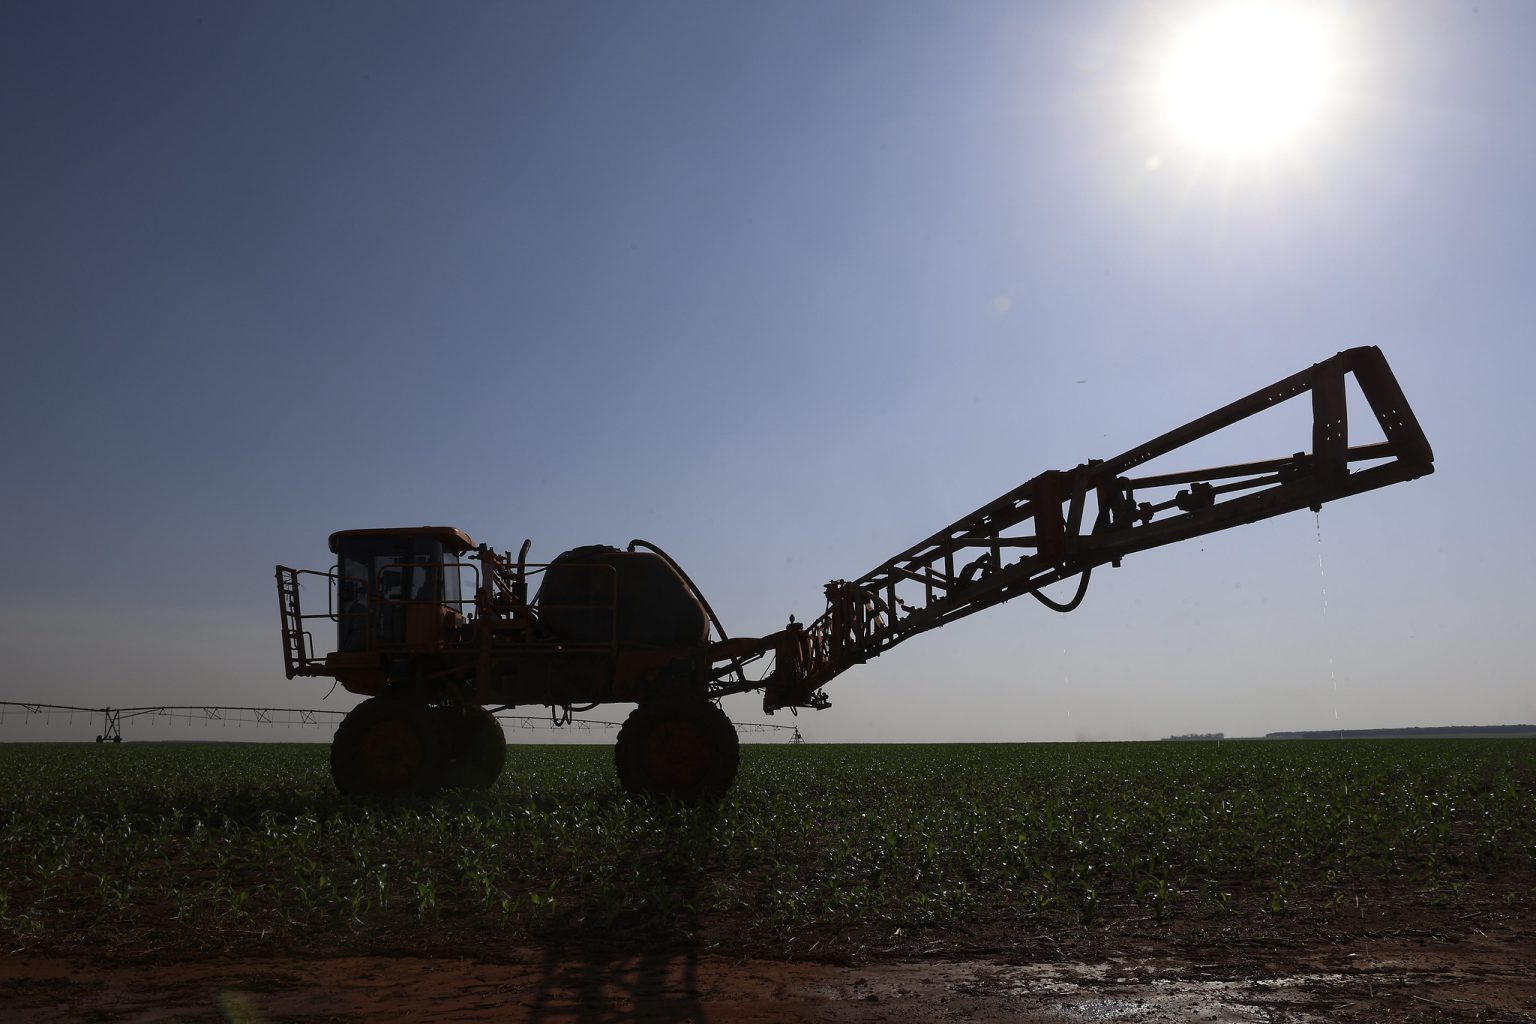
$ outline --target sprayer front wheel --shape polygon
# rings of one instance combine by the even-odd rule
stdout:
[[[348,796],[396,797],[431,794],[440,784],[445,760],[442,728],[427,706],[382,696],[368,699],[348,713],[336,730],[331,750],[331,772],[339,791]]]
[[[720,799],[729,790],[739,767],[739,741],[731,722],[721,709],[708,701],[670,699],[643,704],[630,714],[619,733],[615,750],[615,762],[621,784],[631,797],[660,797],[693,803]]]

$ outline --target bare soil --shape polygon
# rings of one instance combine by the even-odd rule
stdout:
[[[1536,1022],[1536,915],[1531,907],[1415,907],[1409,912],[1382,911],[1351,922],[1289,919],[1130,921],[1075,925],[1031,935],[999,922],[960,930],[799,936],[777,948],[734,953],[700,943],[646,944],[616,939],[601,947],[592,944],[438,949],[434,955],[354,955],[339,949],[279,950],[257,944],[245,954],[236,940],[202,952],[174,942],[159,948],[82,948],[0,956],[0,1019],[17,1024],[88,1021],[359,1022],[363,1021],[708,1022],[743,1024],[795,1021],[860,1022],[1206,1022],[1210,1024],[1411,1021]]]

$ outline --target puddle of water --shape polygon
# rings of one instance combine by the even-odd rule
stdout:
[[[1303,1008],[1327,1005],[1327,990],[1348,988],[1352,977],[1337,973],[1315,973],[1208,981],[1165,970],[1153,973],[1120,960],[1097,964],[1074,962],[1015,965],[971,961],[924,964],[870,965],[835,983],[802,987],[799,991],[814,998],[847,1003],[930,1005],[953,998],[1005,1005],[1009,1013],[1033,1024],[1187,1024],[1326,1024],[1327,1017]]]
[[[1311,974],[1239,980],[1203,980],[1164,976],[1142,977],[1125,975],[1123,965],[1052,964],[1020,967],[992,967],[982,986],[1044,1020],[1075,1024],[1084,1021],[1167,1022],[1197,1020],[1205,1024],[1323,1024],[1323,1018],[1288,1007],[1287,1003],[1314,1002],[1317,988],[1344,984],[1344,974]],[[1113,990],[1114,996],[1105,996],[1105,989]]]
[[[1101,1021],[1145,1017],[1151,1012],[1145,1003],[1113,999],[1091,999],[1076,1004],[1060,1003],[1058,1009],[1065,1020]]]

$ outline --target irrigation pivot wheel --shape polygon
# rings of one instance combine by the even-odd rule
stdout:
[[[720,799],[731,786],[739,765],[739,745],[736,733],[722,709],[704,699],[684,700],[670,699],[642,704],[629,716],[618,734],[614,757],[621,785],[632,796],[668,797],[689,803]]]
[[[408,702],[382,695],[366,700],[348,713],[337,729],[331,748],[332,777],[342,794],[364,796],[402,796],[430,794],[440,784],[444,761],[442,730],[428,706]]]
[[[447,742],[443,784],[449,788],[488,789],[500,774],[506,759],[506,738],[499,722],[489,710],[478,706],[464,707],[439,707],[433,709]]]

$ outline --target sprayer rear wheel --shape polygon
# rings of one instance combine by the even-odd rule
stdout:
[[[494,783],[503,768],[506,757],[506,737],[494,714],[484,708],[477,707],[440,707],[435,709],[447,740],[446,760],[442,783],[449,788],[472,789],[487,789]]]
[[[331,772],[339,791],[348,796],[395,797],[431,794],[440,783],[444,762],[442,730],[427,706],[382,696],[368,699],[348,713],[336,730],[331,750]]]
[[[622,787],[633,797],[659,797],[694,803],[716,800],[724,796],[734,780],[739,764],[739,742],[734,728],[722,710],[706,700],[669,699],[642,704],[630,714],[619,733],[615,750],[615,762]]]

